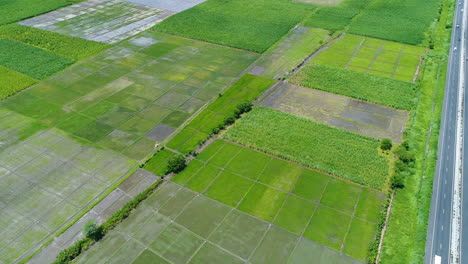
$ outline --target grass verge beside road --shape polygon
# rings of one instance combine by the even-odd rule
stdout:
[[[450,47],[449,40],[454,1],[448,0],[444,2],[441,16],[431,36],[434,43],[434,49],[426,59],[421,85],[421,92],[418,106],[413,114],[413,118],[406,137],[410,145],[416,153],[416,168],[413,174],[405,180],[405,188],[397,191],[395,197],[386,235],[384,241],[380,263],[420,263],[424,258],[428,222],[432,192],[432,188],[437,156],[437,148],[442,108],[447,67],[447,51]]]

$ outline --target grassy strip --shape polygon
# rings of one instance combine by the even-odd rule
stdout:
[[[158,31],[206,41],[257,52],[263,52],[276,42],[307,15],[316,8],[312,5],[299,3],[287,0],[239,0],[235,1],[213,0],[209,0],[190,9],[186,10],[167,19],[154,27]]]
[[[239,108],[237,107],[241,104],[250,102],[255,99],[260,95],[275,82],[272,80],[246,74],[231,86],[227,90],[190,122],[173,138],[168,142],[167,146],[184,154],[187,154],[194,151],[196,147],[208,139],[213,134],[217,133],[228,123],[237,118]]]
[[[14,94],[19,91],[36,83],[36,80],[28,76],[12,70],[2,66],[0,66],[0,99],[3,99]]]
[[[224,136],[226,138],[280,157],[298,162],[307,165],[376,189],[383,190],[387,181],[388,171],[387,159],[378,152],[379,140],[373,139],[313,122],[309,120],[267,108],[257,107],[243,119],[239,120]]]
[[[425,34],[436,17],[441,0],[375,0],[370,6],[363,11],[361,15],[356,18],[350,26],[349,31],[350,33],[368,36],[416,45],[422,44],[425,39]]]
[[[0,38],[6,38],[20,42],[43,49],[74,60],[82,60],[93,56],[112,46],[110,45],[103,43],[86,40],[81,38],[73,37],[53,32],[38,29],[31,27],[23,26],[16,24],[12,24],[8,25],[0,26]]]
[[[441,17],[431,36],[435,48],[426,59],[421,84],[420,100],[410,127],[407,132],[407,140],[416,153],[415,169],[412,175],[406,178],[405,187],[397,191],[395,197],[386,236],[384,241],[381,259],[381,263],[419,263],[423,260],[425,252],[425,246],[432,188],[437,156],[437,148],[444,89],[447,66],[447,51],[449,47],[450,28],[454,1],[449,0],[444,2]],[[428,130],[430,133],[428,138]],[[428,148],[426,153],[426,145]]]
[[[60,56],[51,52],[40,49],[23,43],[8,39],[0,39],[0,64],[6,67],[22,73],[37,79],[43,79],[65,68],[75,62],[71,59]]]
[[[75,3],[83,1],[81,0],[2,0],[0,6],[0,25],[16,22],[20,20],[35,16],[44,13]]]
[[[374,103],[381,104],[401,109],[408,110],[412,109],[415,105],[416,89],[416,85],[412,83],[376,76],[369,74],[356,72],[325,65],[310,64],[304,68],[296,75],[292,77],[291,82],[300,85],[311,88],[317,89],[358,99]]]
[[[114,228],[121,222],[129,216],[131,212],[137,208],[142,202],[154,192],[161,183],[161,180],[158,180],[154,183],[144,191],[136,196],[130,201],[128,202],[105,222],[98,228],[102,231],[102,235],[105,236],[108,232]],[[83,252],[89,248],[95,241],[89,238],[85,238],[76,242],[70,247],[60,252],[56,259],[55,264],[62,264],[69,263]]]

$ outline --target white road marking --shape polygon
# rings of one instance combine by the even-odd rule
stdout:
[[[463,135],[463,107],[465,83],[465,58],[466,54],[465,45],[465,37],[462,37],[461,40],[459,81],[458,88],[457,118],[456,121],[457,126],[456,131],[455,160],[453,189],[452,208],[452,223],[450,227],[451,231],[450,244],[450,256],[451,260],[450,263],[455,264],[460,263],[460,249],[461,217],[461,195],[463,186],[461,185],[462,179],[462,167]],[[463,16],[462,29],[466,31],[467,20],[467,16]],[[464,0],[464,6],[467,6],[468,0]]]

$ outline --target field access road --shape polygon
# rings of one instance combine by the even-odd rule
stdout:
[[[462,166],[468,171],[468,162],[463,162],[463,156],[467,155],[468,148],[463,148],[463,130],[468,129],[463,117],[468,112],[463,102],[466,96],[464,92],[465,80],[467,74],[465,65],[466,61],[466,47],[467,20],[466,16],[467,0],[459,0],[456,6],[449,58],[439,141],[438,150],[438,158],[434,180],[426,247],[425,264],[450,264],[468,263],[468,193],[463,196],[463,189],[468,190],[468,179],[464,180]],[[466,228],[462,229],[464,223]]]

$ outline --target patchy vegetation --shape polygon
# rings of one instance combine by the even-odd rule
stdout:
[[[267,108],[257,107],[225,133],[226,138],[257,149],[325,171],[377,189],[383,189],[387,180],[388,167],[386,158],[380,155],[377,150],[379,144],[378,140],[373,139],[313,122],[303,118],[298,117]]]
[[[250,102],[256,98],[273,84],[273,80],[262,78],[247,74],[242,77],[222,94],[211,104],[205,109],[195,118],[189,122],[187,126],[173,138],[169,142],[167,146],[186,154],[194,151],[197,146],[209,138],[211,135],[216,134],[226,126],[232,124],[242,114],[251,110],[251,106]]]

